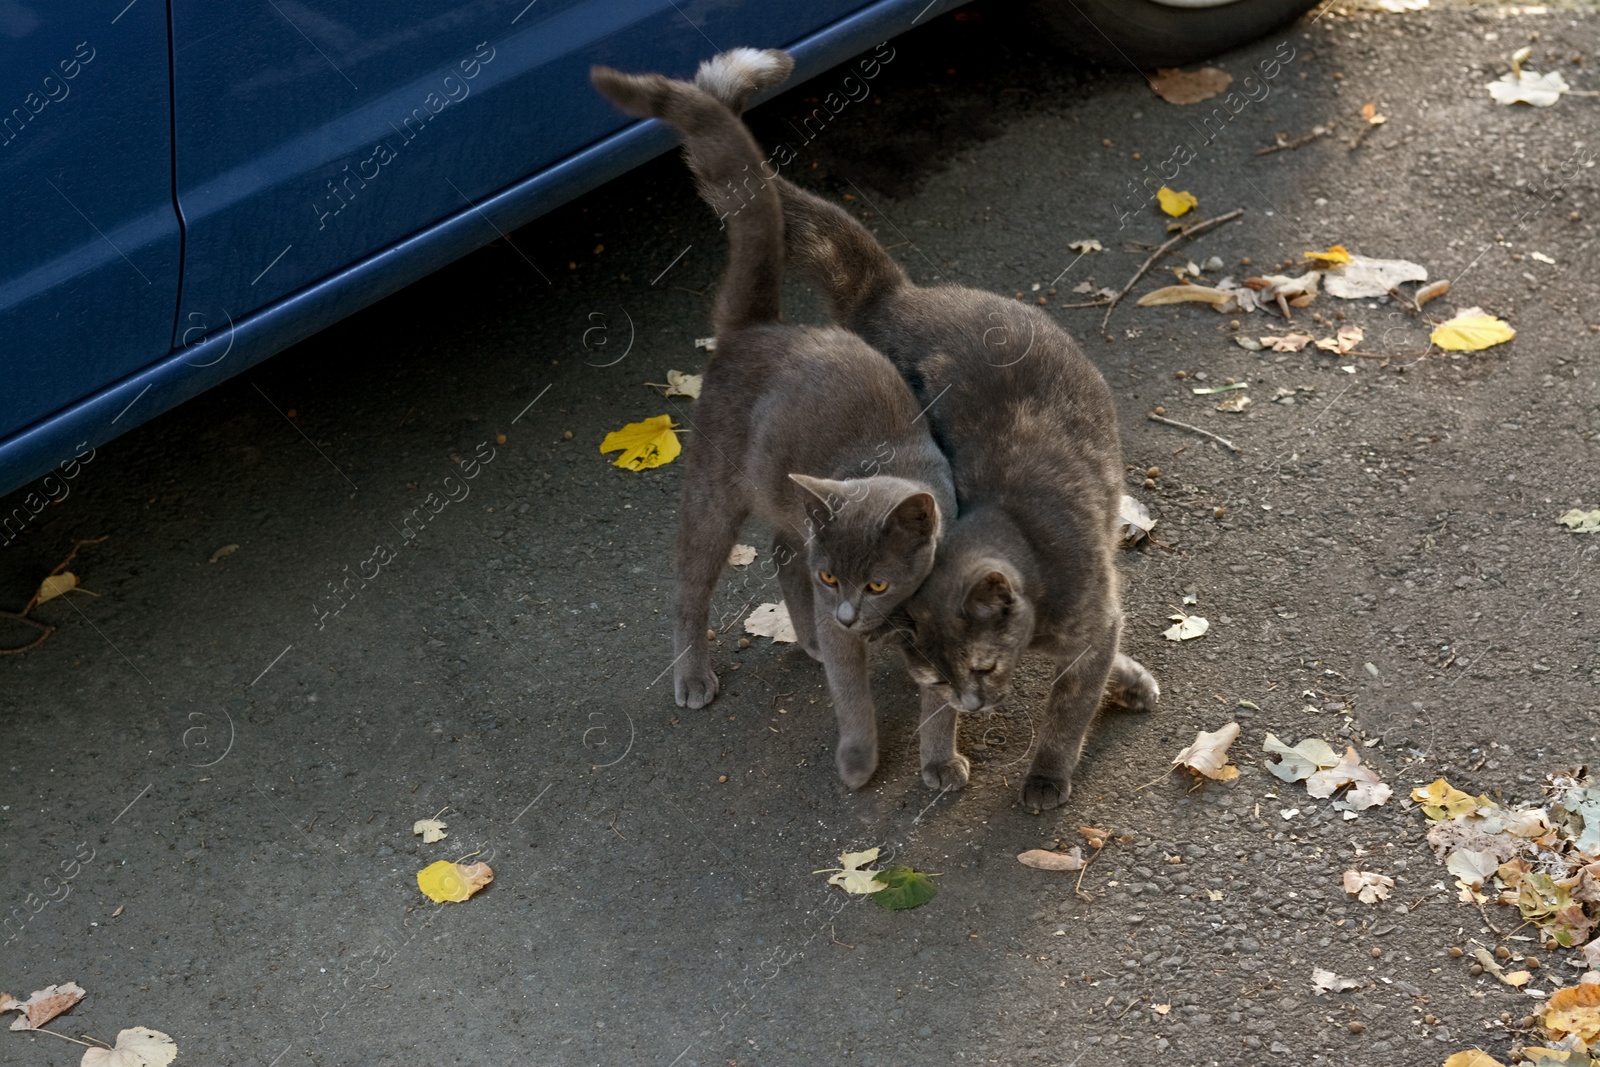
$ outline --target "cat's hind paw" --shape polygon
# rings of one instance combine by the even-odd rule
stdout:
[[[1118,653],[1106,689],[1104,702],[1107,706],[1127,711],[1138,712],[1154,711],[1160,695],[1159,683],[1142,664],[1128,656]]]
[[[928,787],[941,790],[957,790],[965,788],[970,778],[970,762],[967,757],[958,753],[949,759],[922,765],[922,779]]]
[[[1072,790],[1071,778],[1056,778],[1031,772],[1023,783],[1022,802],[1027,809],[1036,812],[1058,808],[1067,802]]]
[[[878,762],[878,754],[876,744],[866,744],[858,743],[846,744],[841,742],[836,754],[836,766],[841,779],[848,789],[855,791],[866,785],[875,772]]]

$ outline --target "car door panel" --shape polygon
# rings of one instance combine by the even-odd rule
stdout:
[[[6,206],[0,244],[0,438],[17,431],[161,357],[169,350],[178,289],[181,240],[171,187],[170,92],[166,11],[159,3],[85,3],[72,7],[15,1],[0,6],[0,202]]]
[[[860,5],[849,0],[807,6],[733,7],[721,2],[674,4],[668,0],[481,0],[446,9],[423,0],[399,0],[376,8],[337,0],[276,0],[225,6],[204,0],[173,0],[178,197],[189,241],[176,343],[213,331],[463,209],[625,126],[628,120],[588,89],[587,72],[593,61],[687,75],[718,44],[787,44]],[[496,230],[485,220],[481,239],[493,240]]]

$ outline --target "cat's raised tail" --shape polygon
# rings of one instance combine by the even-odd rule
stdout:
[[[706,86],[740,104],[759,89],[785,81],[793,69],[793,60],[783,52],[737,49],[702,63],[695,83],[671,79],[659,74],[626,74],[601,65],[591,69],[591,81],[601,93],[630,115],[658,118],[677,129],[702,198],[715,209],[728,231],[729,261],[718,295],[713,321],[716,332],[779,320],[779,293],[783,264],[783,215],[777,190],[761,177],[761,151],[734,109]]]

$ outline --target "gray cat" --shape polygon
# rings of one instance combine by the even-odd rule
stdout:
[[[1149,710],[1159,696],[1159,685],[1141,665],[1118,651],[1121,628],[1115,534],[1123,471],[1113,400],[1104,380],[1076,343],[1043,312],[993,294],[956,286],[917,288],[864,227],[844,211],[774,175],[765,185],[781,192],[789,252],[803,272],[823,286],[836,319],[893,360],[927,409],[935,439],[952,460],[960,515],[947,530],[934,571],[897,614],[903,655],[922,696],[921,759],[924,781],[934,788],[962,788],[971,765],[956,749],[957,712],[990,709],[1006,695],[1013,671],[1025,649],[1042,650],[1056,662],[1045,717],[1021,797],[1035,811],[1066,802],[1084,743],[1103,699],[1130,709]],[[728,90],[720,98],[737,112],[744,97]]]
[[[700,709],[718,694],[705,629],[713,591],[744,520],[754,513],[776,530],[773,551],[782,592],[802,648],[824,664],[839,726],[836,766],[847,787],[860,788],[878,765],[877,734],[867,668],[867,641],[930,573],[943,525],[956,509],[949,463],[932,441],[920,405],[890,360],[845,329],[790,326],[779,322],[779,291],[783,265],[783,216],[776,189],[755,187],[747,179],[762,158],[743,122],[702,85],[741,105],[749,91],[787,79],[793,63],[785,54],[739,49],[704,63],[692,83],[595,67],[590,74],[597,89],[630,115],[658,117],[677,129],[701,195],[720,214],[731,249],[714,310],[716,347],[690,418],[677,550],[678,592],[675,613],[675,700],[681,706]]]

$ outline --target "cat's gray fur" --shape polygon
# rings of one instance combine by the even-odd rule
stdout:
[[[1056,664],[1046,712],[1022,795],[1026,806],[1051,809],[1067,801],[1081,751],[1102,700],[1141,710],[1153,707],[1160,689],[1144,667],[1118,651],[1121,627],[1116,532],[1123,468],[1113,401],[1106,383],[1075,342],[1043,312],[997,295],[958,286],[916,287],[859,221],[835,206],[775,176],[765,184],[782,192],[789,255],[828,293],[835,318],[894,360],[927,409],[936,440],[952,460],[960,515],[947,529],[934,571],[902,608],[902,651],[922,691],[921,758],[924,780],[934,788],[960,788],[968,782],[969,761],[956,750],[956,713],[990,708],[1004,697],[1023,650],[1043,650]],[[721,99],[737,112],[744,97],[728,91]]]
[[[731,252],[714,310],[716,346],[690,417],[677,549],[678,591],[675,615],[675,699],[679,705],[702,708],[718,693],[705,630],[712,593],[743,523],[753,512],[773,527],[780,584],[802,648],[825,665],[840,732],[836,762],[841,777],[852,790],[865,784],[878,764],[876,725],[867,672],[867,640],[932,570],[937,543],[956,507],[948,461],[932,441],[919,403],[892,363],[857,336],[839,328],[809,328],[779,323],[779,288],[783,265],[783,219],[777,191],[745,181],[762,160],[757,145],[735,113],[696,84],[596,67],[591,76],[598,90],[631,115],[659,117],[677,129],[701,194],[725,222]],[[742,103],[744,93],[786,79],[793,65],[785,54],[742,49],[703,63],[696,80]],[[874,593],[868,583],[887,583]]]

